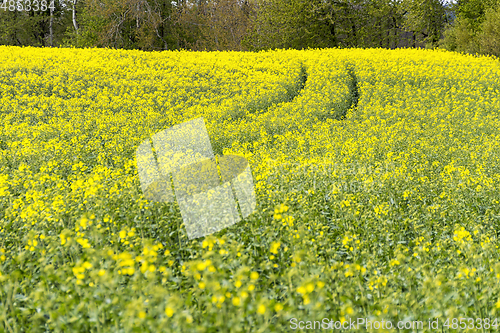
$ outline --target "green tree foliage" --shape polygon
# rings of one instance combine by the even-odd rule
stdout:
[[[488,54],[500,56],[500,0],[460,0],[456,5],[457,18],[448,28],[445,33],[444,39],[440,42],[441,46],[449,50],[474,54]]]
[[[472,31],[477,32],[485,19],[487,10],[491,8],[494,8],[500,4],[500,0],[458,0],[456,7],[457,16],[464,20]]]
[[[416,43],[419,42],[433,46],[437,46],[445,27],[446,18],[445,2],[442,0],[403,0],[401,8],[404,8],[404,27],[414,34],[413,46],[416,46]]]
[[[369,1],[360,0],[260,0],[254,13],[252,24],[251,38],[247,39],[254,48],[271,48],[280,47],[289,48],[324,47],[395,47],[400,44],[403,21],[398,1],[376,0]]]
[[[250,19],[251,5],[248,1],[224,0],[202,0],[193,5],[183,4],[183,10],[177,15],[177,22],[180,32],[188,32],[184,34],[185,43],[189,48],[199,50],[243,50],[242,42],[246,34]],[[186,39],[190,37],[190,42]]]
[[[325,41],[328,37],[329,32],[326,25],[322,22],[316,19],[314,10],[319,7],[321,1],[317,0],[258,0],[254,2],[254,9],[251,15],[252,22],[249,28],[249,35],[245,40],[245,45],[251,49],[292,48],[301,49],[309,46],[313,47],[316,46],[320,47],[329,45]]]
[[[377,47],[394,48],[401,44],[404,39],[402,34],[404,19],[401,13],[401,3],[398,1],[375,0],[367,2],[367,10],[365,16],[366,17],[363,25],[365,30],[365,40],[362,46],[371,47]]]
[[[56,45],[62,41],[64,31],[69,23],[69,19],[65,14],[64,8],[59,1],[48,1],[44,4],[44,8],[36,7],[34,5],[26,6],[26,2],[20,2],[20,8],[15,2],[9,3],[7,0],[0,10],[0,45],[6,45],[29,46],[50,46],[50,10],[49,6],[53,7],[53,29],[54,41]],[[15,7],[10,6],[15,3]]]
[[[94,46],[132,49],[136,48],[145,50],[168,49],[173,44],[172,25],[171,21],[173,8],[172,2],[165,0],[127,0],[123,1],[105,0],[88,0],[81,2],[77,10],[81,27],[78,32],[70,28],[68,32],[69,38],[66,43],[81,47],[86,46]]]
[[[191,49],[196,50],[241,50],[242,41],[246,33],[250,13],[248,1],[226,0],[169,1],[165,0],[128,0],[124,1],[104,0],[85,0],[84,5],[78,8],[79,16],[79,21],[82,27],[78,32],[69,28],[67,44],[78,46],[94,46],[132,49],[137,48],[145,50]]]
[[[474,30],[469,22],[461,17],[457,17],[453,23],[453,24],[448,27],[444,34],[444,39],[440,41],[440,45],[446,49],[453,51],[468,53],[479,53],[479,47],[477,43],[475,34]]]
[[[485,15],[485,19],[481,25],[480,33],[478,35],[478,39],[481,53],[494,55],[500,58],[500,5],[495,8],[491,8],[487,9]]]
[[[498,54],[498,9],[500,0],[459,0],[451,7],[443,0],[173,0],[53,0],[56,7],[51,17],[49,12],[0,10],[0,44],[12,45],[98,47],[152,50],[185,49],[200,50],[255,50],[281,48],[370,47],[394,48],[399,47],[433,47],[440,45],[450,50],[473,53]]]

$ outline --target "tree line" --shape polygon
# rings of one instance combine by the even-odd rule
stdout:
[[[102,47],[148,50],[227,50],[250,51],[279,48],[291,48],[298,49],[322,47],[378,47],[387,48],[410,47],[441,47],[461,52],[500,55],[500,0],[458,0],[452,3],[440,0],[172,0],[0,0],[0,44],[24,46],[47,46]]]

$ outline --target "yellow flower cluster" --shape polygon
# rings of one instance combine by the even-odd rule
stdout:
[[[217,328],[224,332],[237,329],[287,331],[287,318],[317,317],[327,312],[341,323],[360,313],[395,321],[400,317],[429,318],[437,314],[454,314],[459,307],[463,316],[473,317],[487,309],[492,316],[499,314],[498,230],[500,174],[500,68],[498,59],[433,50],[384,50],[378,49],[278,50],[254,53],[228,52],[151,52],[99,49],[43,49],[0,46],[0,257],[0,312],[14,314],[3,321],[6,330],[64,331],[70,326],[81,331],[133,330],[187,332]],[[257,201],[256,211],[242,222],[200,239],[188,240],[177,204],[146,201],[140,188],[135,155],[138,145],[158,131],[203,116],[214,153],[246,156],[251,167]]]
[[[459,228],[461,229],[455,231],[454,233],[453,240],[459,243],[470,242],[472,241],[472,238],[470,232],[469,232],[463,227]]]

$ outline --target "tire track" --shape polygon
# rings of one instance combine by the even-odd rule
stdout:
[[[349,102],[349,106],[346,112],[343,116],[344,119],[346,114],[349,109],[351,109],[356,110],[358,106],[359,96],[359,86],[357,77],[355,72],[354,65],[351,64],[347,66],[347,71],[350,78],[349,84],[350,98]]]

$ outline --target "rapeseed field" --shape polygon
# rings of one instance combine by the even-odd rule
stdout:
[[[391,321],[394,329],[397,321],[424,321],[423,331],[431,331],[426,322],[439,319],[442,331],[457,331],[452,318],[478,318],[468,330],[495,330],[500,311],[500,63],[497,58],[473,56],[435,50],[330,49],[320,50],[279,50],[255,53],[233,52],[147,52],[100,49],[53,49],[0,47],[0,330],[8,332],[280,332],[310,328],[311,322],[345,323],[360,318],[373,321]],[[251,167],[257,200],[257,210],[245,220],[214,234],[189,241],[176,203],[147,202],[140,188],[135,152],[139,144],[160,130],[203,116],[215,154],[244,155]]]

